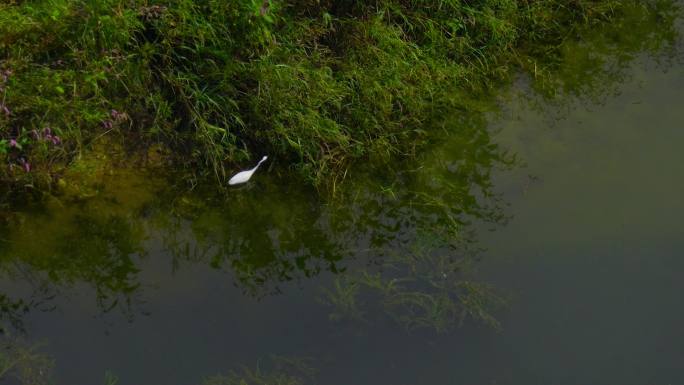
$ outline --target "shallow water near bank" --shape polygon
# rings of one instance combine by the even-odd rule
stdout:
[[[55,379],[60,384],[102,384],[108,371],[124,384],[194,384],[211,375],[231,371],[242,365],[270,370],[268,356],[299,357],[317,371],[315,384],[579,384],[666,384],[683,382],[681,327],[684,315],[679,294],[684,287],[677,273],[683,269],[684,154],[679,147],[684,141],[684,66],[680,58],[660,64],[646,54],[630,64],[614,84],[597,84],[616,91],[554,104],[526,93],[523,82],[503,99],[503,113],[460,135],[449,137],[423,158],[423,166],[391,171],[372,180],[352,179],[336,199],[325,200],[312,191],[277,178],[264,167],[249,185],[218,194],[167,188],[137,174],[111,175],[92,198],[72,199],[58,196],[14,213],[4,223],[1,249],[3,302],[21,304],[2,309],[7,330],[32,342],[44,342],[38,350],[55,359]],[[435,324],[408,319],[405,309],[382,305],[360,292],[358,308],[324,300],[339,279],[364,271],[389,270],[386,260],[416,253],[413,244],[422,232],[450,227],[453,219],[464,238],[451,250],[441,244],[426,251],[429,263],[447,249],[457,257],[475,255],[464,271],[446,271],[438,260],[437,280],[463,279],[489,283],[508,299],[507,307],[493,309],[502,331],[466,316],[460,327],[436,331]],[[519,161],[511,167],[492,144],[515,155]]]

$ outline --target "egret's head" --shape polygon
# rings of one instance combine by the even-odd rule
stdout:
[[[268,157],[267,156],[263,156],[263,159],[262,157],[261,162],[265,161],[265,159],[266,161]]]

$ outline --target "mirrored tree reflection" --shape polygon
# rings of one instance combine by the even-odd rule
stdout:
[[[471,317],[497,327],[491,307],[504,301],[489,286],[473,281],[467,272],[478,259],[479,246],[472,231],[473,223],[505,224],[504,204],[493,192],[492,171],[514,166],[514,154],[507,154],[494,143],[488,128],[487,113],[497,111],[493,96],[483,96],[477,102],[480,110],[468,113],[459,111],[432,123],[434,133],[428,148],[413,160],[396,159],[395,163],[358,165],[352,174],[331,193],[320,193],[287,179],[287,175],[263,172],[245,187],[217,191],[210,188],[189,190],[172,175],[160,175],[156,170],[124,169],[100,175],[83,194],[62,191],[4,210],[0,224],[0,271],[4,284],[0,289],[0,321],[20,328],[22,317],[32,309],[51,311],[55,297],[75,288],[88,287],[101,312],[118,311],[131,318],[141,311],[149,284],[142,277],[142,263],[152,258],[163,260],[178,270],[187,264],[201,264],[223,272],[247,295],[257,298],[284,292],[291,281],[304,280],[326,273],[338,275],[325,289],[322,299],[331,306],[331,318],[370,319],[370,309],[379,308],[406,328],[427,327],[443,332]],[[593,97],[604,94],[623,77],[625,64],[642,51],[658,51],[672,43],[676,35],[670,2],[654,2],[657,12],[648,7],[633,7],[624,23],[607,25],[602,33],[587,35],[564,43],[563,54],[538,65],[543,69],[531,83],[538,92],[547,96],[563,93]]]
[[[30,303],[26,303],[24,299],[14,299],[4,294],[0,294],[0,314],[2,317],[1,321],[4,323],[8,323],[14,328],[21,329],[22,325],[22,316],[30,310]],[[4,327],[0,332],[5,333]]]
[[[153,258],[167,259],[177,268],[186,263],[204,264],[227,273],[247,295],[257,297],[282,292],[289,281],[311,278],[323,272],[340,273],[370,264],[382,265],[382,257],[404,254],[421,233],[448,241],[452,250],[464,247],[469,222],[474,219],[496,222],[502,218],[493,200],[489,175],[492,167],[509,164],[503,154],[490,142],[484,118],[478,115],[464,123],[463,119],[449,123],[467,127],[444,139],[454,144],[445,150],[435,145],[435,159],[426,157],[411,166],[413,170],[382,171],[371,167],[340,188],[334,197],[325,199],[316,191],[264,176],[246,188],[205,192],[198,191],[184,192],[163,183],[147,183],[148,177],[142,170],[137,176],[129,170],[121,174],[129,181],[124,184],[116,182],[117,174],[106,176],[98,193],[85,199],[61,195],[47,198],[9,216],[5,230],[6,245],[0,257],[3,274],[18,281],[31,282],[32,292],[28,299],[17,302],[16,310],[26,310],[31,304],[82,284],[89,286],[102,313],[116,309],[131,318],[144,301],[144,283],[140,277],[141,264],[149,255],[153,245],[162,245]],[[20,314],[7,310],[8,317],[19,320]],[[456,158],[441,158],[447,151]]]
[[[526,64],[534,67],[528,73],[532,74],[530,85],[535,91],[534,95],[541,95],[543,99],[541,107],[555,101],[559,106],[567,102],[567,96],[580,98],[588,103],[601,102],[605,97],[614,93],[619,85],[625,81],[630,63],[640,55],[648,55],[656,59],[665,69],[681,52],[677,45],[681,43],[681,36],[677,26],[681,11],[680,5],[673,1],[659,0],[655,1],[636,2],[623,9],[619,22],[605,23],[598,26],[589,26],[570,32],[574,38],[559,42],[560,49],[558,55],[539,55],[540,61]]]

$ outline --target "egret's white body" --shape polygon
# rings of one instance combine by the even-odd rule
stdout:
[[[258,163],[255,167],[249,170],[242,171],[234,175],[228,182],[229,185],[234,185],[244,183],[248,181],[260,165],[263,162],[267,160],[267,156],[264,156]]]

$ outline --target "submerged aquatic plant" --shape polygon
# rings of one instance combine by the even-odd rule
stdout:
[[[53,374],[55,367],[55,362],[51,357],[44,353],[40,352],[41,344],[30,344],[20,338],[3,336],[0,339],[0,382],[22,385],[51,385],[56,383]],[[104,385],[116,385],[119,379],[112,373],[107,371],[104,376]]]
[[[315,377],[316,371],[311,365],[312,359],[299,357],[272,356],[267,360],[259,364],[255,369],[244,367],[237,371],[233,371],[226,375],[216,375],[205,379],[201,385],[301,385],[316,384]],[[265,363],[266,368],[263,367]]]
[[[381,307],[389,317],[408,330],[423,328],[431,329],[438,333],[445,333],[460,325],[469,318],[500,331],[501,326],[492,313],[506,304],[506,299],[487,284],[467,280],[467,265],[471,262],[469,257],[456,258],[447,254],[437,253],[432,249],[410,253],[397,253],[381,262],[377,272],[367,268],[349,272],[344,276],[336,278],[332,289],[325,290],[322,300],[333,308],[330,318],[337,321],[343,320],[366,321],[365,314],[368,308]]]
[[[19,339],[11,337],[0,337],[0,380],[8,380],[11,378],[23,385],[45,385],[52,384],[52,371],[54,367],[54,363],[52,359],[41,353],[37,352],[37,347],[28,345]]]

